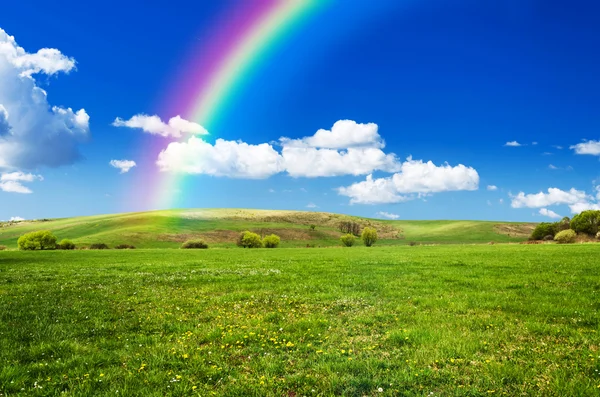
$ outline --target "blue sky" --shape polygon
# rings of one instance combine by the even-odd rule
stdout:
[[[472,219],[542,221],[599,206],[600,196],[600,26],[597,21],[600,5],[592,1],[379,1],[332,1],[306,20],[252,71],[207,136],[195,127],[174,129],[165,125],[176,113],[164,113],[166,96],[191,48],[211,34],[206,30],[225,9],[238,6],[240,2],[155,2],[140,9],[138,2],[123,0],[93,5],[67,0],[58,7],[46,2],[24,0],[3,5],[0,24],[0,90],[0,219],[58,217],[153,209],[146,200],[136,200],[135,184],[146,177],[151,182],[160,172],[186,173],[176,207],[240,207],[330,211],[371,217],[392,215],[402,219]],[[132,115],[155,115],[164,122],[149,133],[149,120],[131,123]],[[165,147],[160,171],[156,155],[143,151],[152,142]],[[111,160],[127,160],[137,163],[125,173],[109,164]],[[260,175],[244,172],[239,164],[250,157],[254,169],[265,170]],[[233,150],[232,164],[213,163],[223,157],[223,150]],[[172,147],[173,137],[156,136],[176,131],[184,145]],[[137,128],[114,127],[116,117]],[[40,104],[39,88],[48,93]],[[46,47],[58,50],[52,53],[37,52]],[[338,120],[350,120],[331,129]],[[279,140],[287,136],[294,144]]]

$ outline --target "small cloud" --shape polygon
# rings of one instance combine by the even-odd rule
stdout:
[[[136,165],[135,161],[129,160],[112,160],[108,163],[113,167],[119,169],[121,174],[126,173],[132,168],[136,166]]]
[[[545,156],[552,155],[554,154],[550,152],[549,152],[544,152],[541,154]]]
[[[17,216],[13,217],[12,217],[8,220],[11,222],[18,222],[25,221],[25,219],[21,217]]]
[[[293,191],[289,189],[285,189],[281,191],[284,193],[290,193]]]
[[[32,193],[32,190],[22,184],[26,182],[43,181],[44,178],[40,175],[37,175],[29,173],[18,172],[4,173],[0,175],[0,190],[11,193],[30,194]]]
[[[583,155],[593,155],[600,156],[600,141],[589,140],[591,141],[586,141],[569,147],[574,150],[576,154]]]
[[[271,188],[271,189],[268,190],[269,193],[275,193],[275,190]]]
[[[531,143],[533,146],[538,145],[538,142],[535,141]]]
[[[539,214],[543,216],[545,216],[555,219],[563,218],[555,212],[551,210],[549,210],[545,208],[541,208],[539,211]]]
[[[511,147],[518,147],[523,146],[522,144],[516,141],[508,141],[510,142],[506,142],[504,146]]]
[[[399,219],[400,216],[397,214],[381,211],[376,213],[376,214],[378,217],[390,219],[395,220]]]
[[[178,115],[172,118],[166,123],[161,120],[159,116],[155,115],[138,114],[133,116],[128,121],[117,117],[112,124],[114,127],[125,127],[129,128],[140,129],[144,132],[149,134],[158,135],[164,137],[173,137],[177,138],[185,134],[205,135],[209,133],[205,128],[198,124],[184,119]]]
[[[569,166],[566,167],[566,170],[571,171],[575,169],[573,167],[569,165]]]
[[[487,200],[487,204],[488,206],[492,206],[492,202],[489,200]]]
[[[305,192],[306,194],[307,190],[305,188],[302,188],[298,189],[302,192]]]
[[[312,203],[307,204],[306,208],[312,208],[310,209],[317,208],[319,207],[315,204],[311,202]]]
[[[548,168],[552,170],[557,170],[560,168],[553,165],[554,164],[549,164]]]
[[[498,190],[498,187],[494,185],[488,185],[487,188],[488,191],[494,191]]]
[[[504,201],[501,197],[499,200],[500,205],[501,204],[505,203],[504,202]]]
[[[552,145],[552,147],[557,148],[555,149],[562,150],[563,148],[563,147],[559,145]]]

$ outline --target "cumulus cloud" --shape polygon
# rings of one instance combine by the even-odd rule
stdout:
[[[516,141],[508,141],[510,142],[506,142],[504,146],[511,147],[518,147],[523,146],[522,144]]]
[[[205,135],[209,132],[199,124],[183,119],[178,115],[170,119],[168,123],[164,123],[158,115],[151,115],[140,114],[132,116],[128,121],[117,117],[111,125],[118,127],[126,127],[130,128],[141,129],[143,132],[164,137],[171,137],[178,138],[185,134]]]
[[[378,217],[390,219],[395,220],[399,219],[400,216],[396,214],[383,211],[379,211],[381,212],[377,212],[376,214]]]
[[[280,138],[281,145],[289,147],[304,147],[334,149],[344,149],[356,147],[365,147],[384,148],[385,144],[378,132],[378,128],[377,124],[371,123],[363,124],[350,120],[338,120],[330,130],[320,129],[312,136],[299,139],[291,139],[284,137]]]
[[[29,194],[33,191],[22,183],[28,183],[36,181],[42,181],[43,177],[40,175],[36,175],[28,173],[18,172],[12,172],[10,173],[4,173],[0,174],[0,190],[11,193]]]
[[[113,167],[119,169],[121,174],[126,173],[132,168],[136,166],[136,162],[131,160],[112,160],[108,163]]]
[[[20,222],[25,220],[24,218],[17,216],[13,217],[12,217],[8,220],[11,222]]]
[[[556,205],[568,205],[572,213],[578,213],[585,210],[592,209],[600,209],[600,204],[593,201],[600,200],[598,194],[596,197],[589,195],[584,191],[577,190],[573,188],[568,191],[564,191],[557,188],[548,188],[547,193],[541,192],[534,194],[527,194],[521,192],[514,196],[511,195],[511,206],[514,208],[541,208]]]
[[[253,145],[238,141],[228,141],[221,139],[217,139],[214,145],[196,137],[190,137],[187,142],[171,142],[167,148],[160,153],[157,163],[162,171],[178,172],[192,174],[202,174],[235,178],[263,179],[278,173],[284,171],[283,158],[270,144],[265,143],[257,145]]]
[[[494,191],[498,190],[498,187],[494,185],[488,185],[487,188],[488,191]]]
[[[47,92],[38,86],[35,79],[36,74],[54,75],[60,72],[68,73],[75,68],[75,61],[55,49],[42,49],[34,53],[27,53],[23,48],[18,46],[14,38],[0,28],[0,168],[15,169],[30,169],[40,166],[49,166],[54,167],[72,163],[81,157],[77,146],[89,137],[89,117],[84,109],[77,110],[49,105]]]
[[[588,197],[586,192],[577,190],[573,188],[568,191],[564,191],[557,188],[548,188],[547,193],[541,192],[534,194],[525,194],[524,192],[520,192],[515,196],[511,196],[511,206],[514,208],[540,208],[554,205],[565,204],[569,205],[587,201]]]
[[[394,203],[410,200],[416,197],[422,197],[433,193],[449,191],[477,190],[479,182],[479,175],[475,169],[460,164],[453,167],[448,164],[437,166],[430,161],[414,160],[409,157],[405,162],[401,164],[400,171],[390,177],[374,179],[372,175],[368,175],[365,181],[359,182],[346,187],[338,187],[338,194],[350,197],[351,204],[371,204]]]
[[[574,150],[576,154],[583,155],[593,155],[600,156],[600,141],[589,140],[589,141],[583,142],[569,147]]]
[[[173,142],[159,154],[158,165],[164,171],[242,178],[265,178],[277,173],[286,172],[293,177],[327,177],[347,175],[366,175],[375,171],[396,172],[401,168],[395,154],[386,154],[380,149],[385,145],[379,135],[375,124],[359,124],[346,119],[335,123],[331,130],[320,130],[312,136],[294,140],[283,137],[278,141],[281,146],[280,152],[269,143],[254,145],[239,141],[227,141],[219,138],[213,145],[197,137],[190,137],[187,142]]]
[[[541,208],[539,211],[539,214],[543,216],[545,216],[555,219],[563,218],[555,212],[551,210],[549,210],[545,208]]]

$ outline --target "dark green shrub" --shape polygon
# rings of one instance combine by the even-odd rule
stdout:
[[[126,244],[121,244],[116,246],[115,245],[115,249],[135,249],[136,247],[132,245]]]
[[[542,240],[546,236],[550,235],[554,237],[556,233],[556,227],[554,223],[542,222],[536,226],[531,235],[530,240]]]
[[[557,233],[561,231],[570,229],[570,223],[571,221],[569,217],[565,216],[559,221],[554,224],[555,226],[555,232]]]
[[[362,239],[365,246],[370,247],[376,242],[378,238],[376,229],[369,227],[365,227],[367,228],[364,228],[361,235],[361,239]]]
[[[574,217],[571,221],[571,229],[578,233],[582,233],[586,234],[590,236],[594,236],[598,233],[599,229],[600,219],[600,210],[588,210],[582,212]]]
[[[561,244],[565,244],[574,243],[576,238],[577,234],[574,230],[568,229],[570,230],[565,230],[560,232],[555,235],[554,240],[558,242],[557,243]]]
[[[89,249],[94,250],[98,250],[109,249],[109,247],[104,243],[94,243],[89,246]]]
[[[355,241],[355,236],[352,234],[348,233],[340,237],[340,239],[343,245],[347,247],[350,247],[354,245]]]
[[[38,231],[36,232],[31,232],[21,236],[18,240],[18,246],[20,250],[54,250],[56,247],[56,242],[57,238],[49,231]]]
[[[258,234],[248,231],[246,231],[241,233],[237,241],[237,245],[244,248],[263,248],[263,243],[260,236]]]
[[[66,239],[64,239],[58,244],[57,244],[56,248],[60,250],[74,250],[76,247],[74,243],[70,240]]]
[[[410,241],[412,242],[409,242],[409,246],[414,246],[418,245],[418,243],[414,241]]]
[[[270,234],[272,235],[266,236],[264,237],[262,242],[265,248],[277,248],[280,243],[280,237],[274,234]]]
[[[189,240],[183,243],[181,247],[183,249],[207,249],[208,247],[207,243],[203,241],[205,240],[200,239],[197,239],[193,240]]]

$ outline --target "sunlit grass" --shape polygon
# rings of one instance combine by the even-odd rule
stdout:
[[[73,395],[213,395],[224,396],[365,395],[542,395],[546,396],[593,395],[600,390],[598,319],[600,282],[597,245],[510,246],[448,246],[426,247],[249,250],[233,249],[192,251],[170,250],[43,252],[0,252],[0,393],[4,395],[27,394],[54,395],[63,392]]]

